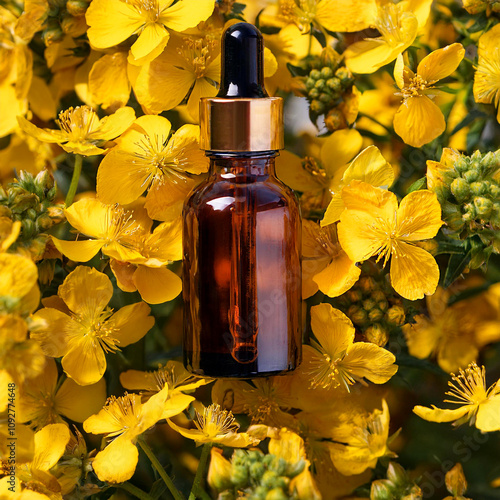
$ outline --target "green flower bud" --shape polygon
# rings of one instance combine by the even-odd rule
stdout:
[[[333,70],[330,67],[326,66],[322,68],[320,73],[322,79],[327,80],[333,76],[334,74]]]
[[[264,466],[261,462],[255,462],[251,464],[249,468],[250,476],[255,479],[260,479],[266,470]]]
[[[42,232],[48,229],[53,226],[54,222],[53,221],[48,214],[43,214],[36,220],[36,224],[38,232]]]
[[[449,228],[454,231],[461,231],[464,225],[463,215],[459,207],[456,205],[449,202],[442,203],[442,210],[443,218]]]
[[[477,181],[479,177],[479,173],[478,170],[474,169],[472,171],[472,169],[465,172],[464,171],[463,177],[467,182],[471,183]]]
[[[56,26],[49,28],[44,29],[41,36],[46,46],[48,46],[53,43],[59,41],[64,37],[64,33],[60,26],[56,24]]]
[[[54,224],[58,224],[66,220],[66,218],[64,212],[64,208],[61,206],[51,206],[47,209],[47,213],[52,220],[53,225]]]
[[[322,90],[325,88],[326,83],[324,79],[318,79],[315,84],[315,88],[321,91]]]
[[[462,217],[465,222],[471,222],[475,220],[477,216],[475,206],[473,203],[467,203],[464,207],[464,213]]]
[[[369,311],[373,309],[375,307],[376,303],[372,298],[367,298],[369,299],[365,299],[362,304],[365,311]]]
[[[309,77],[313,79],[314,80],[318,80],[321,78],[321,74],[319,70],[315,69],[314,69],[309,73]]]
[[[395,498],[393,494],[393,485],[386,480],[377,480],[372,482],[370,494],[370,500],[391,500]]]
[[[261,484],[266,487],[271,488],[275,486],[275,483],[278,477],[278,475],[275,471],[271,470],[267,470],[263,475],[261,480]]]
[[[325,111],[325,107],[323,103],[315,99],[310,104],[310,109],[314,114],[319,115],[323,114]]]
[[[320,91],[318,89],[314,88],[309,91],[308,96],[311,99],[318,99],[320,95]]]
[[[266,496],[268,492],[268,488],[267,488],[263,486],[257,486],[254,491],[252,495],[249,498],[249,500],[265,500]]]
[[[474,204],[476,211],[477,215],[482,218],[487,218],[491,214],[493,207],[493,202],[485,197],[476,197],[474,200]]]
[[[377,302],[379,302],[386,301],[386,297],[385,293],[381,290],[376,290],[371,293],[371,298]]]
[[[473,196],[480,196],[487,192],[488,190],[488,186],[482,181],[477,181],[470,184],[470,191]]]
[[[370,321],[375,322],[379,321],[383,318],[384,314],[380,309],[376,308],[374,309],[373,309],[368,313],[368,317]]]
[[[306,79],[305,85],[307,90],[309,91],[314,88],[315,82],[316,81],[312,78],[310,77]]]
[[[84,15],[89,5],[85,0],[68,0],[66,4],[66,8],[69,13],[73,16],[80,16]]]
[[[462,173],[466,172],[469,168],[469,160],[467,157],[461,156],[454,164],[455,169],[460,173]]]
[[[451,191],[457,202],[462,203],[468,199],[470,195],[469,183],[464,179],[460,177],[453,180],[451,184]]]
[[[230,478],[233,485],[237,487],[241,487],[245,486],[248,482],[248,468],[244,465],[235,465],[233,461],[233,466],[232,466]]]
[[[37,211],[32,208],[29,208],[25,213],[25,217],[32,220],[35,220],[37,217],[38,216]]]
[[[289,500],[289,495],[284,492],[283,489],[278,487],[279,488],[274,488],[268,492],[265,498],[265,500]]]
[[[357,289],[352,289],[347,292],[347,296],[351,303],[357,302],[362,300],[362,294],[361,290]]]
[[[332,96],[328,94],[323,92],[319,97],[319,100],[324,103],[327,104],[332,103]]]
[[[348,68],[344,66],[338,68],[334,75],[338,78],[339,78],[343,86],[346,86],[352,83],[353,79],[352,74]]]
[[[320,58],[321,63],[323,67],[328,66],[333,67],[337,67],[341,59],[341,57],[338,52],[337,52],[331,47],[325,47],[322,51]]]
[[[288,463],[287,465],[286,474],[288,477],[292,478],[301,473],[304,469],[306,465],[305,459],[301,458],[300,460],[292,464]]]
[[[386,345],[389,339],[388,332],[380,324],[376,323],[367,328],[364,333],[366,338],[369,342],[373,343],[381,347]]]
[[[36,234],[37,232],[35,222],[29,219],[24,219],[21,223],[21,227],[22,237],[25,239],[29,239],[33,238]]]
[[[347,315],[351,320],[351,321],[357,325],[362,325],[366,323],[367,321],[367,312],[355,304],[348,308]]]
[[[342,90],[342,85],[340,79],[336,77],[332,77],[334,78],[329,78],[326,82],[327,87],[336,93],[340,93]]]
[[[402,326],[405,322],[406,315],[403,307],[399,305],[395,305],[388,309],[385,317],[387,322],[395,326]]]
[[[333,131],[337,130],[345,126],[345,119],[341,111],[337,109],[331,109],[325,118],[324,123],[328,130]]]
[[[376,290],[377,286],[377,284],[375,280],[370,276],[363,276],[359,281],[359,286],[363,292],[368,293],[372,292],[372,291]]]

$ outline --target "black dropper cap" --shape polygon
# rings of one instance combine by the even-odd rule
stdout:
[[[262,34],[253,24],[240,22],[227,28],[222,37],[222,57],[220,90],[216,97],[239,98],[257,98],[268,97],[264,84],[264,46]]]

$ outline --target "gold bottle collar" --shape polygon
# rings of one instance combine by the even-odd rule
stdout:
[[[283,99],[279,97],[261,98],[201,98],[200,103],[200,149],[205,150],[224,152],[263,151],[284,149],[283,112]]]

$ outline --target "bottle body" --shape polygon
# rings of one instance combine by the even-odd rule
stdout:
[[[301,361],[301,276],[300,249],[301,225],[298,204],[293,192],[274,176],[274,151],[266,154],[212,154],[210,175],[207,180],[188,197],[184,206],[183,255],[184,339],[184,361],[188,370],[199,375],[218,377],[236,377],[247,378],[280,373],[294,369]]]

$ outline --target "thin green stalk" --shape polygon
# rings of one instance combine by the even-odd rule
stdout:
[[[132,484],[127,482],[119,484],[116,486],[126,491],[137,498],[138,498],[142,500],[153,500],[153,498],[148,494],[142,490],[138,488]]]
[[[153,467],[158,473],[163,480],[170,491],[175,500],[185,500],[181,492],[177,489],[172,480],[168,475],[163,467],[149,446],[146,442],[143,437],[140,437],[138,442],[142,449],[148,457]]]
[[[212,444],[210,443],[204,443],[199,463],[190,494],[188,500],[194,500],[199,497],[203,499],[210,498],[203,489],[202,484],[203,479],[206,468],[209,455]]]
[[[67,194],[65,201],[66,207],[67,208],[72,204],[74,197],[76,193],[81,173],[82,167],[82,162],[83,158],[82,155],[75,154],[75,160],[73,173],[72,178]]]

